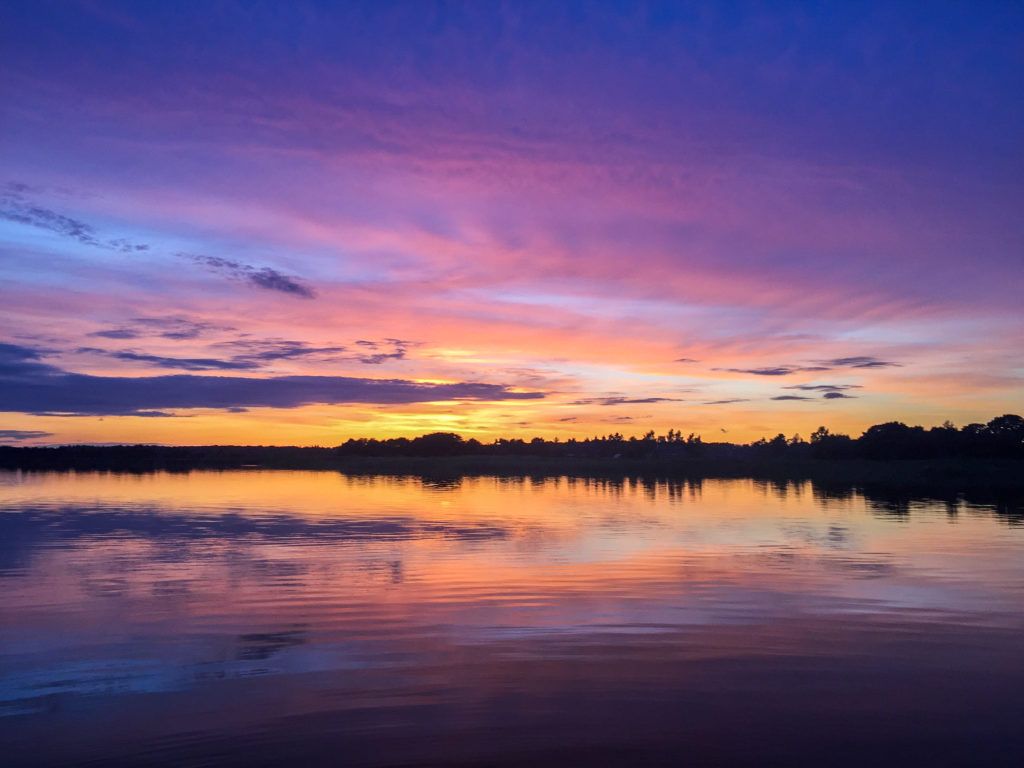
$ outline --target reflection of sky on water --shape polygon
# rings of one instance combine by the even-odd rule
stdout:
[[[46,722],[88,702],[151,701],[153,696],[207,697],[264,679],[297,690],[301,699],[320,686],[329,698],[366,696],[366,688],[442,685],[432,702],[461,703],[511,689],[528,698],[537,693],[529,679],[511,681],[496,672],[511,663],[540,668],[589,660],[600,665],[612,692],[632,683],[621,659],[650,668],[695,663],[721,654],[734,660],[720,683],[725,686],[748,663],[763,671],[776,660],[827,657],[839,668],[878,654],[878,664],[916,665],[913,656],[886,658],[902,642],[937,655],[956,651],[961,664],[973,665],[1024,628],[1024,531],[987,509],[960,503],[952,518],[945,504],[914,504],[907,516],[889,517],[859,495],[828,501],[804,484],[780,488],[739,480],[675,486],[553,480],[528,484],[483,477],[440,489],[411,479],[353,479],[334,474],[253,472],[142,476],[67,475],[6,477],[0,517],[0,713],[5,723]],[[645,683],[676,696],[670,674]],[[472,682],[449,688],[456,674],[471,674]]]

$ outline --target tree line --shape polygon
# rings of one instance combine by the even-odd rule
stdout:
[[[754,464],[806,460],[1001,459],[1024,458],[1024,417],[1007,413],[984,424],[971,424],[958,428],[949,423],[928,429],[896,422],[874,425],[856,438],[820,427],[808,437],[779,435],[745,444],[705,441],[700,435],[672,429],[660,436],[651,431],[637,438],[615,433],[583,439],[558,440],[506,438],[483,442],[448,432],[437,432],[413,438],[352,438],[335,447],[239,446],[170,446],[148,445],[25,447],[0,446],[0,468],[149,471],[155,469],[230,469],[252,467],[307,469],[328,469],[342,467],[347,459],[383,457],[438,458],[462,456],[497,457],[533,457],[549,459],[650,459],[664,466],[688,459],[701,459],[705,463],[740,461]]]
[[[972,423],[958,429],[949,422],[931,429],[894,422],[873,425],[857,438],[832,432],[824,426],[818,428],[806,440],[799,435],[788,437],[783,434],[746,444],[704,441],[700,435],[672,429],[660,436],[652,430],[641,436],[625,437],[619,432],[583,439],[547,440],[537,437],[530,440],[500,438],[488,443],[463,438],[456,433],[438,432],[414,438],[352,438],[335,449],[341,456],[418,456],[509,455],[643,458],[653,456],[690,456],[736,458],[777,457],[836,459],[916,459],[970,457],[1024,457],[1024,417],[1008,414],[993,419],[986,424]]]

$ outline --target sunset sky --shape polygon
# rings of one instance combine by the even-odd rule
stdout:
[[[821,423],[852,434],[880,421],[958,425],[1024,409],[1024,6],[1016,3],[466,3],[117,3],[6,1],[0,11],[0,443],[99,442],[337,444],[350,437],[456,431],[467,437],[567,437],[680,429],[713,440],[745,441],[779,432],[808,434]]]

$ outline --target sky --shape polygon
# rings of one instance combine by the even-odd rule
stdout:
[[[730,442],[812,431],[819,425],[856,435],[875,422],[969,423],[1024,409],[1024,6],[1016,3],[403,3],[57,2],[9,0],[0,14],[0,443],[337,444],[350,437],[411,436],[442,429],[487,441],[497,436],[565,438],[676,429]]]

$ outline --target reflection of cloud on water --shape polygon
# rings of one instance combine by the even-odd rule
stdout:
[[[32,553],[40,547],[55,548],[73,546],[80,542],[92,543],[98,539],[121,540],[143,540],[166,545],[168,551],[151,555],[160,560],[178,561],[189,556],[188,550],[175,549],[175,545],[192,541],[270,541],[316,543],[351,543],[439,538],[473,542],[508,538],[512,531],[499,523],[473,521],[460,523],[398,515],[374,518],[305,518],[289,515],[264,513],[249,515],[236,511],[205,515],[193,515],[137,510],[62,508],[47,507],[0,513],[0,577],[20,573],[27,567]],[[97,593],[116,591],[116,584],[94,582]],[[283,567],[278,564],[267,564],[268,568]]]
[[[233,638],[217,635],[185,637],[186,642],[171,647],[156,640],[143,647],[149,652],[165,650],[168,655],[143,658],[123,656],[124,644],[117,644],[90,650],[99,656],[75,661],[54,660],[38,665],[30,656],[17,665],[0,667],[0,717],[41,712],[60,706],[60,698],[68,696],[113,696],[183,691],[205,683],[253,677],[361,669],[367,666],[366,654],[346,643],[310,645],[304,630],[288,630],[245,633]]]

